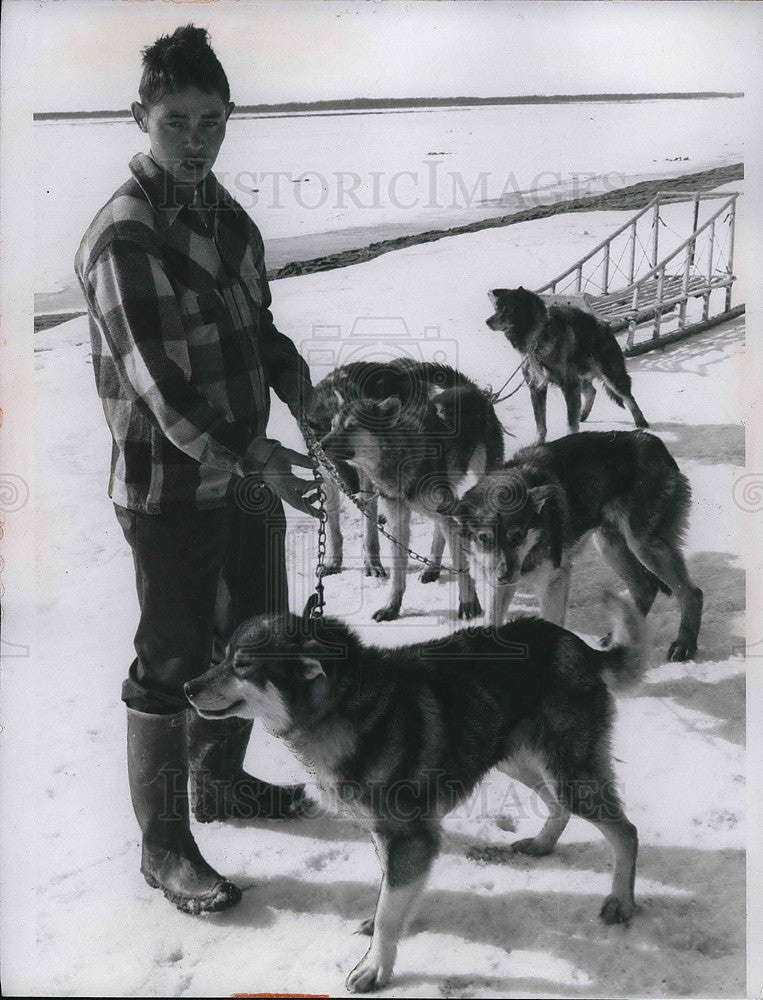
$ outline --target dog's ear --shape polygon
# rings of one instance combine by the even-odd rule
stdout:
[[[528,497],[535,508],[536,512],[540,513],[546,503],[556,492],[556,488],[551,484],[546,484],[541,486],[530,488],[528,491]]]
[[[302,657],[301,662],[301,676],[306,680],[312,680],[320,676],[325,676],[325,672],[319,660],[311,657]]]
[[[321,667],[321,671],[328,676],[336,661],[345,660],[350,655],[348,651],[353,645],[354,638],[350,629],[343,623],[335,619],[319,617],[310,623],[310,632],[303,643],[298,654],[301,659],[317,661]]]
[[[400,415],[402,407],[401,399],[397,396],[390,396],[383,400],[378,407],[378,411],[380,415],[391,423],[395,423],[398,419]]]

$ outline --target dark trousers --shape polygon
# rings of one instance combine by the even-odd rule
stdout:
[[[122,699],[132,709],[155,714],[173,713],[188,707],[182,685],[206,671],[212,663],[221,662],[229,636],[243,620],[259,613],[281,613],[289,610],[285,561],[285,519],[281,501],[269,491],[267,502],[244,509],[231,500],[227,507],[201,511],[182,504],[162,514],[146,514],[115,506],[116,515],[133,553],[140,617],[135,639],[136,657],[123,684]]]

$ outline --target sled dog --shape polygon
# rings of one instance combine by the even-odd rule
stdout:
[[[259,717],[313,773],[337,809],[348,811],[372,832],[383,874],[375,915],[360,927],[372,937],[368,951],[346,979],[349,991],[363,992],[383,987],[391,977],[399,942],[439,850],[441,818],[469,795],[483,776],[494,766],[534,790],[548,807],[549,817],[536,836],[514,842],[513,850],[534,857],[552,852],[572,813],[587,819],[603,833],[614,854],[613,881],[599,914],[605,923],[626,923],[633,914],[638,831],[624,814],[617,790],[609,746],[614,708],[611,691],[638,681],[643,669],[643,621],[631,604],[613,597],[613,640],[608,650],[595,650],[565,629],[534,617],[498,627],[470,627],[433,642],[384,649],[363,645],[346,625],[330,617],[311,621],[306,629],[298,616],[250,618],[231,637],[224,662],[184,686],[190,702],[204,718]]]
[[[648,424],[634,398],[622,351],[608,325],[584,310],[566,305],[546,305],[540,296],[520,286],[516,289],[495,289],[487,293],[496,311],[486,322],[490,329],[503,332],[511,344],[523,357],[522,372],[530,391],[539,444],[546,439],[546,399],[549,382],[561,388],[565,396],[569,433],[579,431],[579,423],[589,416],[596,393],[592,379],[601,378],[608,396],[620,406],[627,406],[637,428],[647,428]],[[581,391],[584,400],[581,413]]]
[[[668,660],[683,661],[695,656],[704,594],[690,579],[680,547],[691,502],[691,486],[660,439],[644,431],[584,432],[520,450],[497,472],[483,477],[450,511],[485,580],[494,588],[490,620],[502,623],[520,580],[538,586],[541,615],[550,621],[564,625],[573,556],[583,538],[592,532],[603,556],[627,584],[641,614],[647,615],[659,590],[675,596],[681,611],[679,634],[668,650]]]
[[[434,533],[430,557],[432,564],[421,573],[422,582],[431,582],[439,578],[446,538],[452,535],[450,549],[459,584],[459,618],[471,619],[481,611],[459,540],[455,538],[451,522],[437,511],[440,505],[454,499],[484,472],[498,468],[503,460],[503,432],[486,393],[463,375],[445,366],[431,366],[404,371],[406,379],[413,373],[416,391],[409,396],[393,394],[379,400],[364,395],[344,401],[332,418],[331,428],[321,441],[328,457],[356,469],[387,506],[390,532],[402,545],[394,547],[391,589],[388,603],[373,614],[376,621],[394,620],[399,614],[406,583],[411,511],[416,511],[434,520]]]
[[[389,361],[357,361],[337,368],[315,386],[308,415],[308,424],[320,440],[331,431],[333,419],[346,404],[364,399],[382,400],[391,396],[397,396],[407,411],[424,411],[432,397],[440,391],[467,383],[465,376],[449,366],[407,358],[400,358]],[[368,515],[363,524],[364,571],[366,576],[385,578],[387,573],[381,561],[376,523],[378,516],[378,500],[366,473],[337,458],[334,464],[347,489],[365,501]],[[343,537],[340,524],[341,493],[331,477],[326,474],[323,485],[326,494],[328,551],[324,576],[341,572],[343,561]]]

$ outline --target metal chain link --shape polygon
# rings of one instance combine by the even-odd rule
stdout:
[[[326,494],[323,488],[318,460],[315,455],[311,453],[313,464],[312,470],[318,496],[318,523],[317,558],[315,570],[316,581],[314,593],[310,595],[303,611],[303,620],[323,618],[325,607],[325,602],[323,578],[325,571],[325,560],[327,548],[326,539],[326,525],[328,517],[326,506]],[[303,434],[306,425],[302,424]]]
[[[459,575],[469,571],[465,569],[457,569],[439,564],[422,555],[411,548],[404,545],[384,528],[385,520],[382,514],[375,521],[367,511],[366,507],[369,501],[362,501],[349,491],[336,467],[321,445],[313,431],[305,421],[301,421],[300,426],[309,451],[316,464],[314,474],[316,473],[318,462],[324,468],[330,478],[341,492],[345,496],[356,506],[363,516],[374,523],[379,531],[396,546],[404,551],[418,562],[453,575]],[[325,522],[327,515],[322,501],[321,506],[323,516],[324,559],[325,557]],[[321,528],[319,525],[319,561],[321,557],[320,545]]]

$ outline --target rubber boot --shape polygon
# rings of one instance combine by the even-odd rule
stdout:
[[[191,776],[191,798],[193,813],[196,820],[203,823],[219,820],[240,819],[286,819],[302,815],[308,804],[303,785],[278,786],[249,775],[242,768],[253,724],[251,720],[233,717],[217,720],[204,719],[194,711],[189,711],[188,729],[189,733],[188,759]]]
[[[130,790],[134,811],[143,835],[141,871],[149,885],[161,889],[166,897],[181,910],[194,914],[225,909],[239,902],[243,896],[240,889],[217,873],[203,858],[191,833],[189,821],[187,745],[187,711],[169,715],[143,713],[127,707],[128,769]]]

